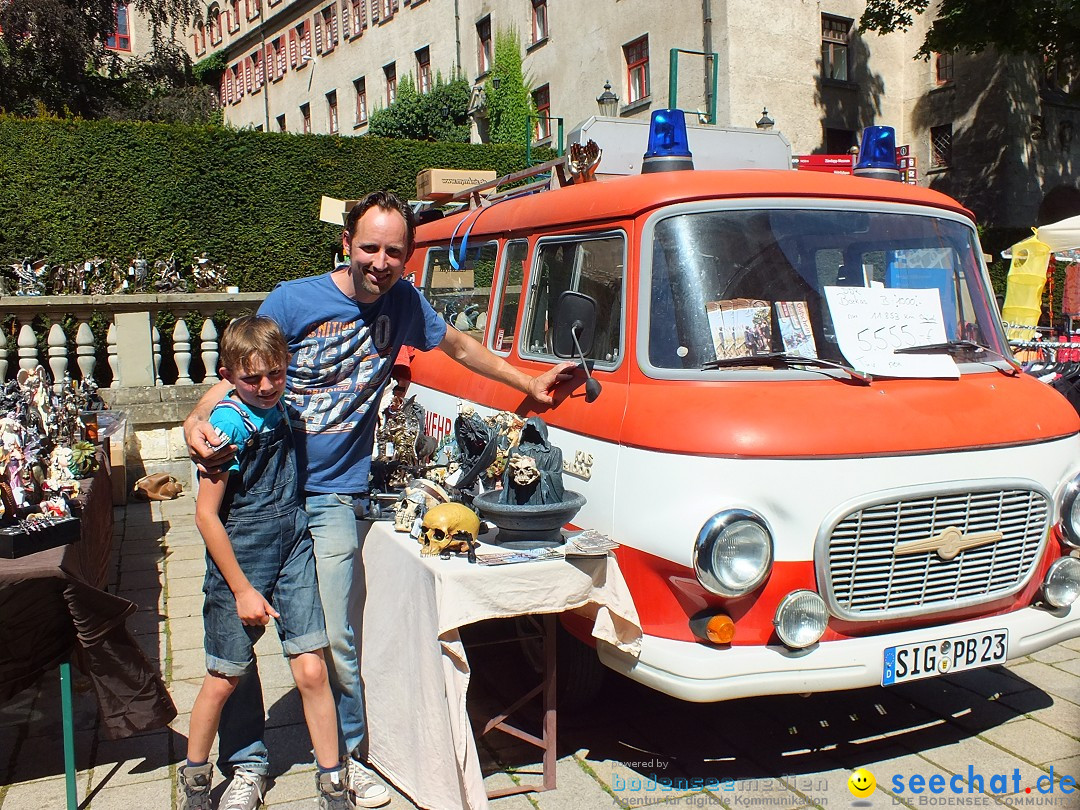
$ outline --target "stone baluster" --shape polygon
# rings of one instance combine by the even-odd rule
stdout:
[[[153,363],[153,370],[155,386],[164,386],[160,374],[161,344],[161,336],[159,330],[156,325],[151,328]]]
[[[7,380],[7,371],[9,366],[8,353],[8,343],[3,324],[0,324],[0,386]]]
[[[120,375],[119,362],[116,331],[117,332],[115,323],[110,323],[106,333],[107,357],[112,377],[110,388],[116,388],[120,387]]]
[[[218,333],[215,325],[211,317],[206,317],[200,332],[201,356],[205,369],[204,383],[218,382],[219,378],[216,372],[219,352]]]
[[[76,335],[76,357],[82,381],[93,381],[96,364],[96,352],[94,344],[94,336],[88,321],[88,315],[84,313],[75,313],[78,324]]]
[[[48,352],[48,361],[52,375],[54,392],[59,394],[63,387],[63,381],[68,369],[67,342],[67,337],[60,323],[54,322],[51,326],[47,336]]]
[[[24,369],[30,371],[36,368],[40,363],[37,346],[37,339],[31,324],[32,316],[18,319],[21,324],[17,340],[20,369]]]
[[[191,355],[190,333],[184,319],[178,317],[173,332],[173,351],[178,374],[176,385],[189,385],[194,384],[189,374]]]

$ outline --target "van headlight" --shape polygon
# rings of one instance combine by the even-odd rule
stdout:
[[[702,586],[719,596],[736,597],[751,592],[763,582],[771,568],[773,551],[771,533],[763,518],[747,510],[733,509],[716,514],[705,523],[697,535],[693,558],[696,575]]]
[[[829,616],[824,600],[815,592],[807,590],[798,590],[790,593],[782,600],[775,615],[774,622],[778,637],[788,648],[801,649],[816,643],[822,636],[827,628]]]
[[[1066,486],[1062,500],[1061,513],[1062,534],[1065,542],[1071,547],[1080,548],[1080,496],[1080,477],[1076,477]]]
[[[1073,604],[1080,596],[1080,559],[1072,557],[1062,557],[1052,564],[1048,571],[1042,587],[1043,597],[1053,608],[1065,608]]]

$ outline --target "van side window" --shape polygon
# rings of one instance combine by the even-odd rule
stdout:
[[[449,247],[433,246],[428,250],[424,275],[424,294],[435,310],[452,326],[480,340],[487,322],[487,307],[497,255],[497,243],[490,242],[467,247],[463,262],[459,259],[457,246],[452,250],[459,265],[456,269],[451,262]]]
[[[495,303],[499,313],[497,325],[490,339],[490,348],[495,352],[508,353],[514,345],[516,322],[519,310],[524,270],[528,255],[528,240],[515,240],[507,243],[503,254],[499,296]]]
[[[587,356],[601,363],[617,363],[621,355],[623,295],[625,268],[625,238],[621,233],[599,237],[544,241],[538,244],[527,314],[525,349],[531,354],[554,358],[549,325],[554,323],[555,308],[559,295],[566,290],[574,290],[595,298],[597,305],[597,321],[593,351]]]

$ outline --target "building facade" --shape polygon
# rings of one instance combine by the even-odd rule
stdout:
[[[541,117],[532,127],[533,142],[554,145],[560,120],[567,131],[598,111],[597,100],[609,82],[619,116],[647,119],[653,110],[667,107],[673,94],[680,108],[727,127],[775,126],[788,138],[795,154],[846,152],[867,124],[891,124],[914,158],[918,182],[956,195],[986,221],[1009,228],[1033,225],[1047,195],[1075,191],[1080,147],[1071,135],[1080,122],[1080,107],[1068,103],[1068,94],[1049,92],[1032,60],[942,55],[928,61],[912,59],[924,39],[926,18],[918,16],[912,31],[881,36],[857,30],[863,0],[617,0],[572,3],[561,0],[211,0],[205,20],[197,20],[188,43],[194,60],[223,49],[227,66],[221,82],[221,98],[228,125],[276,131],[364,135],[372,111],[393,102],[398,82],[408,73],[422,92],[439,72],[448,77],[457,68],[474,84],[476,101],[491,68],[497,31],[515,29],[521,42],[524,72]],[[706,53],[717,54],[715,83]]]

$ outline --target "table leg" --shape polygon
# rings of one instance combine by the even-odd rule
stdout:
[[[72,691],[70,661],[64,660],[60,665],[60,673],[63,739],[66,788],[66,802],[67,810],[78,810],[78,805],[76,783],[76,776],[74,742]]]

